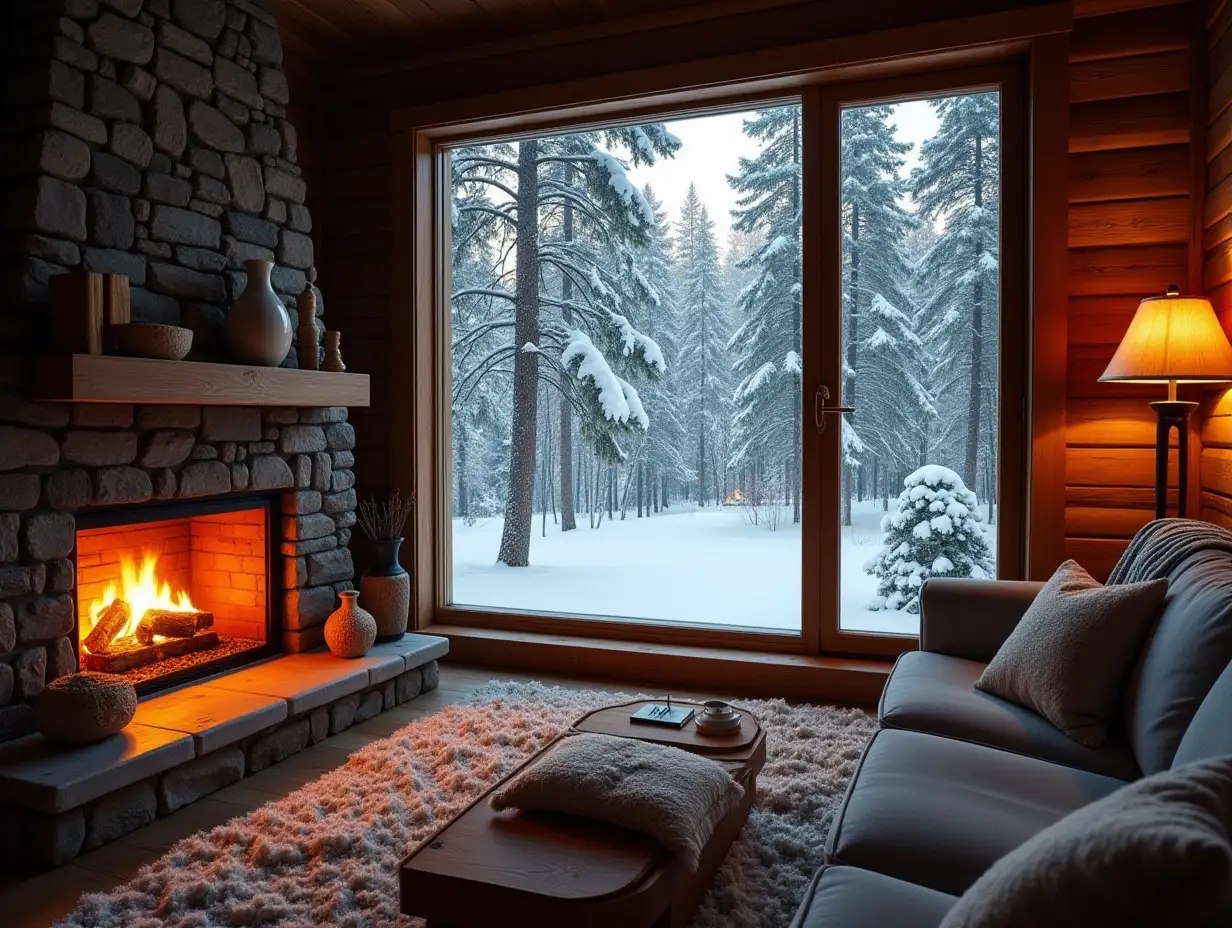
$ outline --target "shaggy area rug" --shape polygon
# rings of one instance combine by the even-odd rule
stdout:
[[[346,764],[275,802],[211,830],[186,838],[129,882],[109,892],[83,895],[74,912],[57,924],[68,928],[205,928],[209,926],[299,926],[312,925],[417,928],[423,923],[398,913],[397,865],[410,849],[587,710],[633,697],[528,684],[492,683],[475,692],[465,704],[448,707],[352,754]],[[768,762],[759,778],[756,805],[699,910],[693,928],[787,926],[818,864],[834,808],[876,723],[860,710],[818,706],[792,706],[782,701],[743,700],[767,731]]]

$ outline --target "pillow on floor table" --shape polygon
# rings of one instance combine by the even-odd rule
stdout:
[[[1144,778],[1074,812],[1000,859],[964,893],[942,922],[941,928],[1128,928],[1152,926],[1199,928],[1228,905],[1232,876],[1232,849],[1227,828],[1232,817],[1232,756],[1190,764]]]
[[[585,733],[565,736],[543,756],[492,793],[488,803],[494,810],[513,808],[559,812],[602,821],[649,835],[682,859],[690,872],[696,871],[700,854],[719,822],[740,803],[744,791],[718,763],[683,750],[627,738]]]
[[[1129,669],[1168,590],[1167,580],[1104,586],[1094,579],[1076,562],[1068,559],[1050,578],[975,684],[976,688],[1038,712],[1078,743],[1095,748],[1104,744]]]

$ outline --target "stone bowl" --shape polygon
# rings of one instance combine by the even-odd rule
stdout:
[[[102,740],[123,730],[134,717],[137,706],[137,698],[134,686],[122,676],[88,671],[63,676],[49,683],[35,699],[33,708],[37,727],[47,740],[60,743],[83,744]]]
[[[193,331],[184,327],[152,323],[127,323],[113,326],[112,330],[119,353],[129,356],[168,360],[182,360],[192,347]]]

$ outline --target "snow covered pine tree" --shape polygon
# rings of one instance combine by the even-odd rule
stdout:
[[[738,383],[735,392],[734,447],[730,467],[750,467],[772,487],[782,484],[776,496],[792,506],[793,522],[800,522],[802,336],[801,191],[802,111],[795,105],[759,111],[744,121],[744,133],[762,145],[757,157],[740,159],[739,172],[728,180],[740,196],[733,214],[735,230],[763,236],[763,241],[742,263],[757,273],[753,281],[737,298],[742,321],[729,341]]]
[[[613,462],[627,459],[618,439],[648,428],[649,419],[630,379],[661,376],[667,366],[658,345],[635,328],[619,310],[647,285],[644,276],[635,272],[632,248],[646,245],[654,220],[653,209],[627,175],[625,165],[606,148],[624,151],[634,165],[653,163],[657,156],[672,156],[681,145],[661,124],[648,124],[457,150],[451,160],[455,195],[453,218],[455,229],[479,219],[501,243],[501,258],[493,265],[489,283],[453,291],[452,300],[485,299],[503,304],[507,311],[476,329],[455,333],[453,351],[476,358],[453,386],[454,400],[469,395],[475,380],[512,375],[512,417],[509,441],[508,491],[498,561],[513,567],[528,565],[536,470],[539,389],[543,384],[567,397],[579,419],[579,430],[600,458]],[[473,343],[500,332],[499,343],[481,356]],[[557,281],[561,297],[551,296],[544,279]],[[540,356],[558,356],[560,364],[539,365]],[[515,252],[512,275],[506,265],[510,250]],[[566,389],[561,368],[575,379]]]
[[[995,576],[995,567],[986,538],[976,498],[954,471],[938,465],[925,465],[912,473],[904,481],[905,488],[899,497],[897,510],[883,517],[881,524],[884,535],[882,549],[865,566],[865,570],[878,578],[878,601],[870,606],[874,609],[902,610],[914,614],[919,612],[919,589],[930,576],[985,579]]]

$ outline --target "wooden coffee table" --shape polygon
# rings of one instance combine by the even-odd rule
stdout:
[[[748,815],[756,793],[756,778],[766,760],[765,735],[756,719],[746,711],[738,734],[717,736],[699,733],[692,721],[680,730],[631,723],[628,716],[646,701],[636,701],[592,711],[571,726],[574,731],[607,734],[670,745],[712,758],[725,766],[746,791],[741,803],[720,823],[701,854],[698,872],[689,874],[661,845],[644,835],[599,822],[563,815],[513,810],[495,812],[487,805],[489,790],[402,861],[400,869],[401,912],[426,919],[430,928],[481,928],[501,924],[534,925],[538,928],[685,928]],[[521,769],[555,747],[555,742],[523,764]]]

